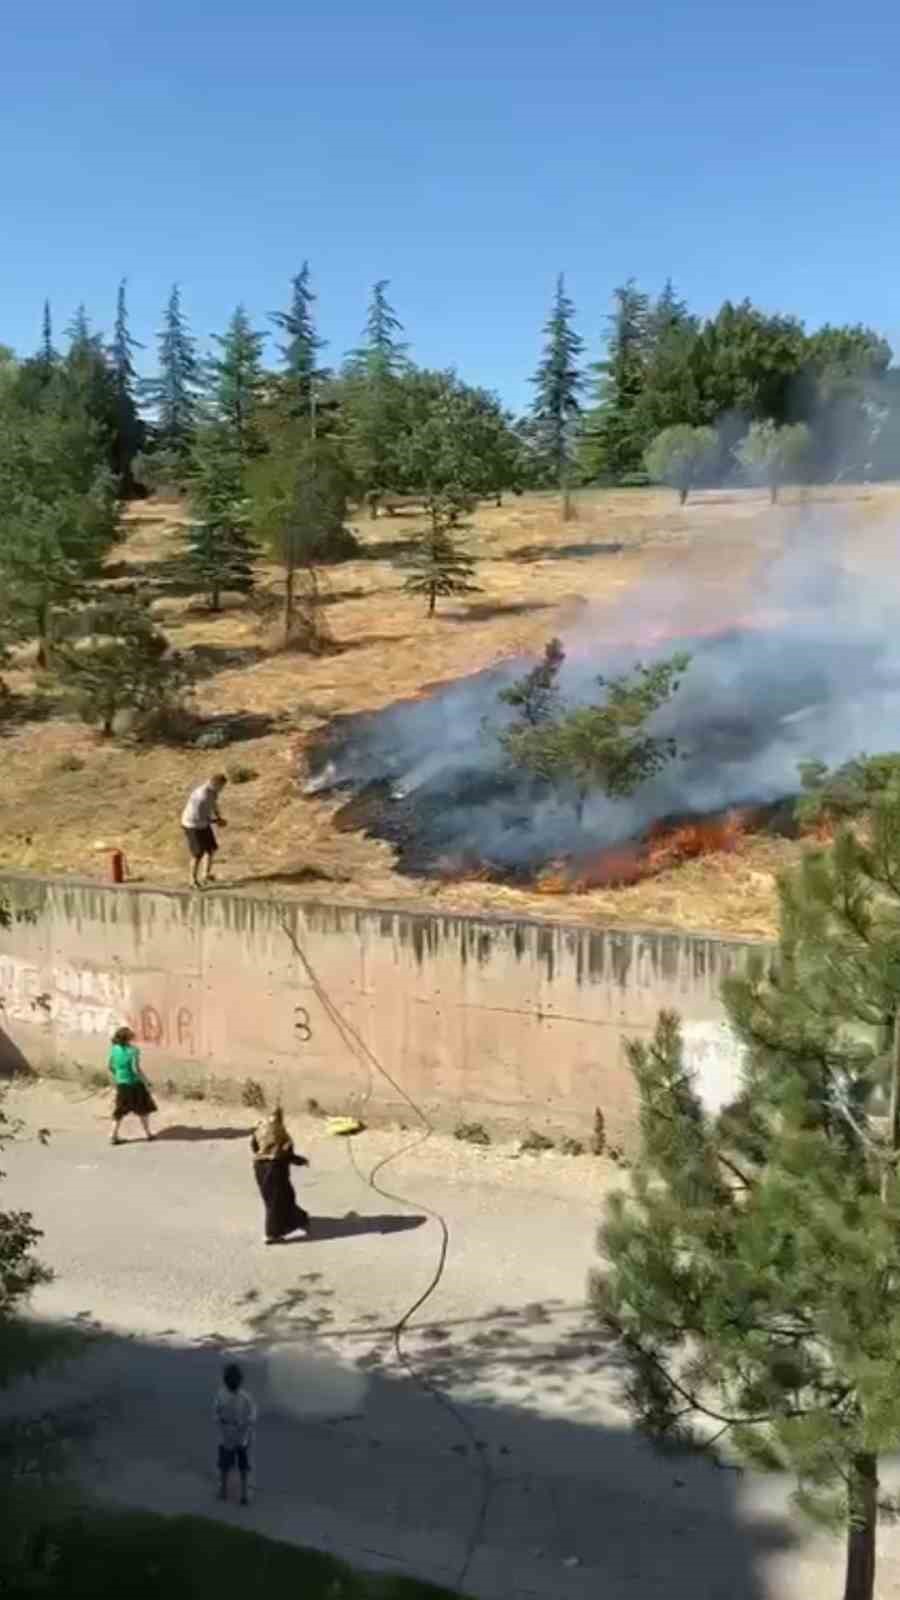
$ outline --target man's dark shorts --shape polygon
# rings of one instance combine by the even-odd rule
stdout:
[[[245,1447],[228,1448],[224,1446],[219,1446],[218,1453],[218,1464],[219,1472],[223,1474],[228,1473],[236,1467],[240,1474],[247,1475],[250,1469],[249,1450]]]
[[[218,848],[215,834],[211,825],[201,828],[183,828],[191,855],[194,860],[199,860],[206,855],[213,855]]]

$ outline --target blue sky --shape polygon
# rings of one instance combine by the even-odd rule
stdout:
[[[316,0],[48,0],[9,7],[0,31],[0,147],[3,151],[0,339],[26,353],[37,342],[42,298],[49,294],[60,326],[82,298],[97,325],[110,325],[118,278],[127,274],[134,333],[151,345],[172,280],[178,279],[195,333],[206,339],[243,299],[259,325],[286,300],[290,275],[309,256],[332,362],[357,341],[372,280],[385,276],[417,359],[497,388],[511,405],[525,405],[556,273],[564,268],[591,356],[599,354],[611,289],[629,275],[656,289],[669,273],[697,311],[709,312],[728,296],[798,313],[809,322],[868,320],[900,347],[900,8],[889,0],[762,0],[739,8],[711,0],[542,0]]]

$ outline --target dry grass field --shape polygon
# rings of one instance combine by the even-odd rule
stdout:
[[[660,584],[675,627],[684,632],[742,615],[753,605],[765,566],[813,510],[842,529],[842,557],[851,565],[891,562],[900,491],[881,486],[790,495],[774,512],[756,492],[708,493],[681,510],[671,494],[654,491],[586,492],[577,499],[577,519],[562,527],[554,499],[536,495],[477,510],[470,538],[481,592],[464,602],[443,602],[435,619],[425,618],[421,601],[404,594],[396,554],[420,524],[414,515],[355,521],[366,557],[329,570],[328,618],[337,648],[320,659],[289,651],[240,603],[214,617],[166,589],[165,573],[183,513],[177,505],[150,501],[130,509],[110,570],[142,576],[156,588],[155,614],[177,648],[192,652],[200,668],[195,707],[204,718],[242,717],[242,737],[222,751],[138,746],[106,739],[46,707],[39,717],[29,713],[34,677],[24,656],[6,676],[18,709],[0,728],[0,863],[41,872],[106,877],[113,848],[124,850],[131,879],[168,884],[185,882],[186,864],[178,819],[187,791],[211,770],[244,768],[256,775],[229,788],[219,878],[245,892],[591,922],[701,928],[766,936],[774,930],[774,872],[795,858],[800,846],[780,839],[747,836],[733,853],[696,859],[629,888],[550,896],[479,881],[433,882],[399,875],[388,845],[332,827],[338,801],[302,795],[305,741],[337,714],[381,707],[519,652],[534,651],[585,614],[598,641],[633,638],[636,596]],[[574,548],[621,545],[621,550]],[[274,568],[264,582],[278,584]]]

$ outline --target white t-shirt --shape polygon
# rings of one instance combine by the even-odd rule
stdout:
[[[218,817],[218,791],[208,782],[194,789],[188,799],[181,817],[181,825],[186,828],[197,829],[208,827]]]
[[[223,1384],[215,1397],[215,1417],[219,1427],[222,1445],[227,1449],[247,1448],[251,1441],[253,1429],[256,1419],[256,1407],[250,1395],[243,1388],[233,1392]]]

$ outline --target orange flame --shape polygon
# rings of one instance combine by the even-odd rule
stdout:
[[[575,861],[550,863],[539,873],[534,886],[538,893],[549,894],[586,892],[592,889],[630,886],[689,860],[711,854],[730,853],[738,847],[743,836],[757,824],[757,813],[747,810],[733,810],[721,816],[676,825],[657,823],[648,832],[643,841],[612,847]]]

